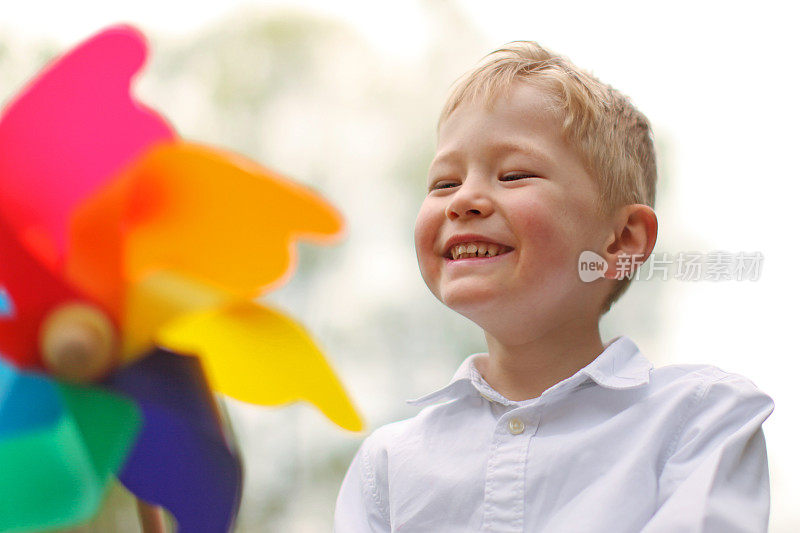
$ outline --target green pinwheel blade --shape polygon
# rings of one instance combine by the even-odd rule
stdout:
[[[58,385],[67,408],[72,414],[73,419],[78,428],[98,478],[107,480],[122,467],[142,424],[140,410],[134,402],[115,393],[95,388],[59,383]]]

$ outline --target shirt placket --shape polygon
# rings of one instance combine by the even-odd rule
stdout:
[[[533,407],[513,409],[500,416],[495,427],[492,446],[487,465],[484,500],[484,517],[482,531],[496,533],[522,533],[524,524],[526,464],[532,440],[538,429],[541,417],[540,410]]]

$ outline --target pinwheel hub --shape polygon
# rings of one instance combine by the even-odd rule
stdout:
[[[58,307],[48,315],[42,325],[40,336],[40,347],[43,360],[50,371],[60,377],[74,381],[85,382],[101,378],[111,370],[116,359],[117,336],[113,324],[106,314],[95,306],[83,303],[70,303]]]

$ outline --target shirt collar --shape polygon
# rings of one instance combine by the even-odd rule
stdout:
[[[608,389],[621,390],[648,385],[653,364],[643,356],[634,342],[625,335],[616,337],[604,345],[604,351],[590,363],[570,377],[554,385],[542,393],[542,396],[549,395],[556,391],[579,385],[589,378],[599,385]],[[419,398],[406,400],[410,405],[426,405],[441,400],[449,400],[478,393],[490,400],[506,405],[515,405],[519,403],[506,398],[492,388],[483,378],[475,366],[475,360],[485,353],[475,353],[466,358],[460,365],[450,382],[445,387]]]

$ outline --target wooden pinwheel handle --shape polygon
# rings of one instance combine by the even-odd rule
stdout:
[[[137,498],[137,509],[142,530],[142,533],[166,533],[167,529],[164,520],[163,514],[160,507],[148,503]]]

